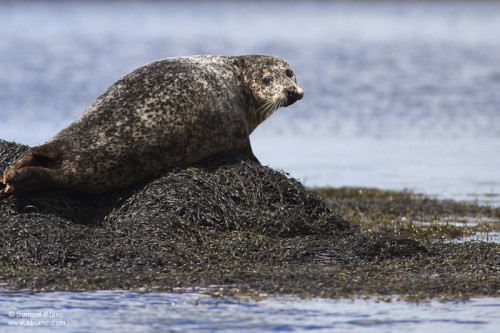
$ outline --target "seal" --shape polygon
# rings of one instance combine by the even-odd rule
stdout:
[[[168,167],[190,164],[224,151],[239,151],[258,162],[252,151],[249,136],[255,128],[279,108],[288,106],[303,98],[304,92],[297,84],[295,75],[287,62],[278,57],[265,55],[245,55],[241,56],[192,56],[160,60],[141,67],[128,74],[110,86],[86,109],[78,119],[42,145],[29,149],[4,171],[0,185],[0,198],[15,193],[52,189],[59,189],[83,193],[100,193],[128,186]]]

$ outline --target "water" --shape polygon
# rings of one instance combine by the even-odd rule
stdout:
[[[253,3],[249,2],[42,2],[2,1],[0,10],[0,138],[32,145],[42,143],[71,122],[108,86],[121,76],[139,66],[160,58],[196,54],[230,54],[263,53],[280,55],[291,63],[306,94],[305,99],[277,113],[251,135],[254,151],[264,164],[286,170],[309,186],[359,186],[398,189],[408,188],[442,197],[500,205],[500,53],[500,2],[494,2],[292,2]],[[37,326],[32,331],[76,331],[143,332],[161,330],[203,332],[319,331],[394,332],[398,331],[491,332],[498,330],[498,299],[482,298],[463,303],[425,303],[313,300],[306,301],[274,299],[260,302],[211,299],[199,294],[138,294],[127,292],[4,293],[0,294],[1,331],[20,331],[7,325],[9,311],[33,312],[50,311],[61,314],[65,325],[56,328]]]
[[[347,3],[325,2],[278,2],[253,4],[249,2],[54,2],[0,2],[0,124],[2,138],[32,145],[42,143],[75,119],[93,99],[118,78],[137,67],[160,58],[194,54],[233,54],[260,53],[277,54],[290,61],[306,94],[306,98],[289,108],[281,110],[252,134],[254,151],[263,163],[289,172],[310,186],[359,186],[399,189],[407,188],[443,197],[485,202],[499,205],[500,163],[500,40],[494,32],[500,30],[500,4],[496,2],[404,2],[363,2]]]
[[[272,298],[265,301],[214,299],[207,296],[193,293],[179,294],[148,293],[142,294],[128,292],[106,291],[105,292],[16,294],[0,293],[0,327],[3,332],[88,332],[92,331],[101,332],[156,332],[160,331],[177,332],[333,332],[425,332],[498,332],[500,299],[488,298],[459,303],[450,301],[442,302],[407,303],[399,301],[383,302],[372,300],[332,300],[326,299],[302,300],[295,298]],[[13,327],[20,324],[31,325],[30,329]]]

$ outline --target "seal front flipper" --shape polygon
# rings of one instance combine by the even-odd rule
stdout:
[[[45,146],[39,146],[27,150],[19,159],[6,169],[2,177],[0,188],[0,198],[5,197],[11,194],[19,192],[26,192],[45,188],[50,184],[54,182],[54,178],[57,174],[57,170],[61,164],[62,158],[62,154],[60,150]]]
[[[244,147],[237,151],[246,156],[250,160],[257,163],[257,164],[261,165],[260,160],[259,162],[258,158],[254,155],[251,145],[249,140],[248,142]]]

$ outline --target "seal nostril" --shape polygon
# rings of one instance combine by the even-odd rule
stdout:
[[[302,98],[302,93],[293,89],[287,89],[285,90],[286,96],[286,100],[287,98],[286,104],[289,105],[293,104],[294,103]]]
[[[297,91],[289,89],[286,90],[287,99],[290,101],[296,101],[302,99],[304,94],[303,93],[302,91]]]

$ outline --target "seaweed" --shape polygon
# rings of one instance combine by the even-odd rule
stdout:
[[[467,297],[481,295],[497,295],[499,288],[499,244],[483,242],[454,243],[432,242],[394,226],[390,221],[401,216],[412,219],[422,206],[421,197],[395,192],[390,199],[374,189],[371,197],[353,197],[333,189],[308,189],[287,174],[255,163],[234,151],[211,157],[196,164],[165,170],[132,187],[96,195],[89,195],[52,191],[27,193],[13,196],[0,201],[0,283],[4,289],[58,290],[130,289],[140,291],[183,291],[202,290],[216,296],[260,296],[275,294],[292,294],[307,297],[348,297],[358,295],[404,295],[409,298],[440,297]],[[0,140],[0,172],[14,161],[27,147]],[[437,211],[441,201],[430,201],[430,211]],[[463,211],[455,207],[450,211]]]

